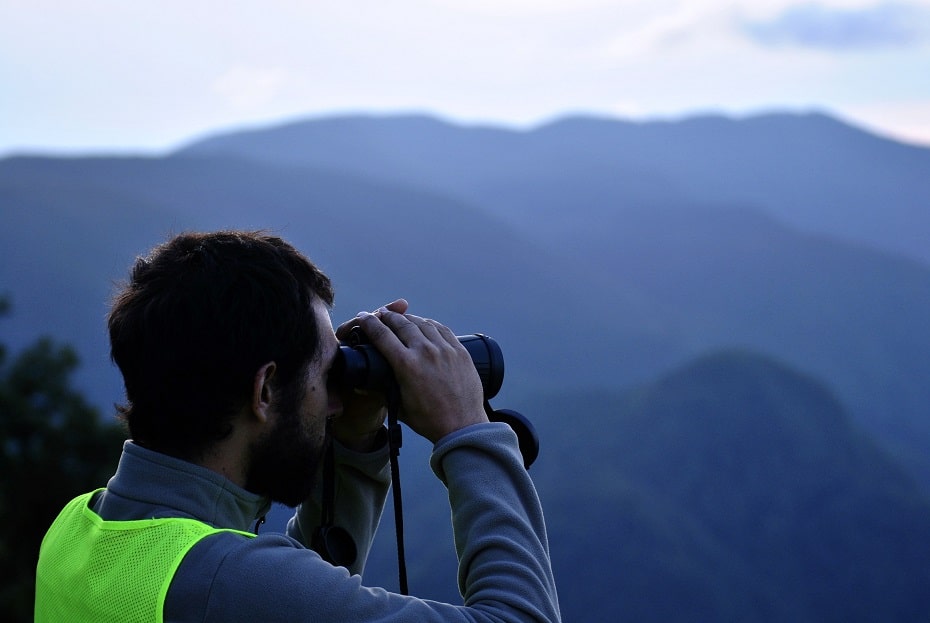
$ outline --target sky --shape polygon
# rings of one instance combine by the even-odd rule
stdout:
[[[160,153],[217,130],[268,125],[296,119],[351,113],[429,113],[454,122],[528,128],[568,114],[590,114],[634,120],[677,119],[698,114],[721,113],[739,117],[771,111],[821,111],[884,136],[930,147],[930,0],[821,0],[817,2],[786,0],[267,0],[252,2],[185,0],[0,0],[0,153]]]

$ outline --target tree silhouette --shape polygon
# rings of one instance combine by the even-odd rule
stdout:
[[[70,377],[80,361],[71,346],[56,344],[51,338],[42,337],[12,358],[8,357],[7,347],[0,342],[0,506],[0,561],[0,618],[11,621],[31,621],[33,617],[35,569],[42,537],[64,504],[76,495],[104,485],[115,467],[125,434],[120,425],[102,422],[98,412],[71,386]],[[7,315],[11,307],[8,297],[0,296],[0,316]]]

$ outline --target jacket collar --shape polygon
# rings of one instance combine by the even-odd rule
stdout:
[[[129,440],[124,443],[123,450],[116,473],[108,482],[106,491],[94,506],[105,519],[124,520],[158,517],[187,517],[199,520],[218,528],[230,528],[247,531],[255,520],[265,515],[272,506],[269,499],[243,489],[220,474],[202,466],[150,450]]]

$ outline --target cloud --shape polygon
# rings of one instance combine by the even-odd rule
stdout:
[[[842,51],[908,47],[930,41],[930,8],[914,4],[892,2],[856,9],[834,8],[812,3],[798,5],[788,8],[771,21],[743,22],[743,31],[751,39],[765,46],[788,45]]]

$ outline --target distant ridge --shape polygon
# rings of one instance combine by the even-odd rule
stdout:
[[[665,205],[671,202],[743,206],[759,209],[805,230],[833,235],[930,263],[930,183],[930,149],[904,144],[870,134],[822,113],[773,113],[737,119],[710,115],[671,121],[634,122],[595,117],[565,117],[526,131],[486,126],[458,126],[428,116],[347,116],[296,121],[273,127],[214,135],[178,150],[175,155],[232,155],[269,163],[335,169],[428,188],[485,203],[510,220],[560,230],[566,225],[557,216],[572,208],[572,194],[601,203],[600,209],[629,205]],[[551,229],[543,229],[539,235],[551,235]]]

